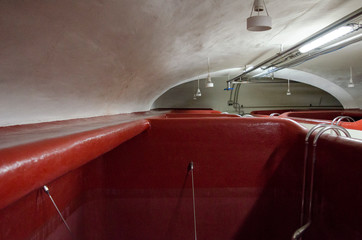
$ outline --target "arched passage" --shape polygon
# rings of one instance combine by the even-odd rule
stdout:
[[[284,69],[274,73],[275,78],[291,79],[291,80],[307,84],[321,89],[327,92],[336,98],[342,105],[345,109],[350,108],[358,108],[358,107],[352,96],[344,89],[341,87],[326,79],[316,75],[302,71],[298,70],[290,69]]]

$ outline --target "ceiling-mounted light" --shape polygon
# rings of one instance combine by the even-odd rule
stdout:
[[[254,0],[253,6],[251,10],[251,13],[249,18],[247,18],[247,30],[252,31],[263,31],[270,30],[272,27],[272,20],[268,13],[264,0]],[[264,11],[264,7],[267,15],[260,15],[260,13]],[[257,14],[256,16],[252,16],[253,12],[254,10]]]
[[[336,39],[354,31],[355,30],[355,26],[353,25],[346,25],[348,26],[343,26],[333,31],[328,33],[305,45],[300,48],[299,47],[299,52],[304,53],[308,52],[312,50],[328,43]]]
[[[201,97],[202,96],[201,91],[199,85],[199,78],[198,81],[198,87],[197,91],[195,95],[197,96],[195,97]]]
[[[288,87],[286,95],[289,96],[291,95],[290,86],[290,79],[288,79]]]
[[[195,93],[195,89],[196,81],[193,88],[193,100],[197,100],[196,91]]]
[[[321,55],[329,53],[358,42],[362,41],[362,25],[361,18],[362,8],[359,9],[349,14],[312,35],[293,46],[285,50],[283,48],[279,53],[255,65],[251,71],[244,72],[235,77],[231,80],[227,80],[230,82],[237,81],[238,78],[254,78],[267,75],[280,70],[293,67],[299,64],[310,60]],[[346,35],[325,44],[321,46],[309,53],[305,54],[301,54],[300,49],[318,38],[327,34],[341,27],[342,26],[353,26],[354,30]],[[252,75],[254,73],[258,73],[260,74]],[[232,95],[235,92],[231,92]]]
[[[349,88],[354,88],[354,84],[352,74],[352,68],[350,65],[350,79],[348,85]]]
[[[244,71],[242,72],[246,72],[251,70],[255,67],[252,65],[245,65],[244,67]]]
[[[209,57],[208,60],[208,73],[207,80],[205,86],[205,87],[209,88],[210,87],[214,87],[214,84],[211,80],[210,72],[210,68]]]

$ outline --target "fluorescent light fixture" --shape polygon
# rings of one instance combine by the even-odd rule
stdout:
[[[253,69],[255,67],[251,65],[245,65],[245,69],[244,72],[246,72]]]
[[[354,27],[352,26],[343,26],[339,28],[307,44],[300,48],[299,47],[299,52],[304,53],[308,52],[325,44],[334,40],[351,32],[354,31]]]
[[[350,43],[354,41],[361,41],[362,39],[362,33],[349,37],[348,38],[328,46],[328,48],[333,48],[346,43]]]

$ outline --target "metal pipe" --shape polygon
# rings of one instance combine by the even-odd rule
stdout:
[[[338,50],[354,43],[358,42],[362,40],[362,34],[359,34],[358,36],[352,37],[328,47],[321,51],[313,53],[309,53],[305,56],[299,57],[284,64],[282,64],[285,60],[282,59],[278,62],[271,62],[273,63],[266,68],[268,68],[275,67],[267,73],[268,74],[273,73],[282,69],[296,66],[307,61],[328,53]],[[265,74],[264,74],[260,76],[267,75]],[[277,67],[274,66],[280,65]]]
[[[348,120],[348,122],[355,122],[355,121],[352,117],[346,116],[342,116],[341,119],[340,117],[336,123],[336,124],[338,127],[342,119],[343,120],[345,119]]]
[[[306,136],[305,141],[304,159],[303,170],[302,190],[301,212],[300,221],[300,228],[296,230],[294,234],[293,235],[292,239],[298,239],[305,230],[309,227],[310,223],[309,222],[303,226],[304,222],[304,211],[305,205],[306,185],[306,180],[307,168],[308,156],[308,152],[309,138],[313,132],[320,128],[322,128],[328,126],[327,124],[320,124],[313,127],[313,128],[309,130]]]
[[[308,229],[311,224],[311,222],[309,222],[307,223],[301,227],[297,229],[294,233],[292,237],[292,240],[295,240],[301,238],[303,233]]]
[[[333,125],[337,125],[335,123],[338,119],[342,117],[343,116],[338,116],[334,118],[331,123]]]
[[[347,23],[362,14],[362,8],[360,8],[355,11],[335,22],[331,24],[325,28],[317,32],[311,36],[304,40],[298,43],[292,47],[281,53],[277,53],[277,54],[265,60],[258,64],[252,69],[248,70],[237,76],[229,80],[228,81],[232,82],[247,75],[249,73],[267,64],[280,58],[282,58],[289,54],[303,45],[312,41],[316,39],[325,34],[334,28],[338,27]]]
[[[319,124],[310,129],[306,136],[305,141],[304,163],[302,192],[301,213],[300,223],[301,227],[297,229],[294,233],[292,237],[293,240],[301,239],[304,232],[310,227],[312,220],[312,203],[313,199],[314,179],[315,172],[316,154],[316,150],[317,142],[320,136],[325,132],[331,129],[335,131],[338,136],[340,136],[342,131],[347,137],[351,137],[347,130],[341,127],[333,125],[323,124]],[[310,190],[309,199],[308,218],[308,222],[304,225],[304,209],[305,205],[306,185],[307,164],[308,160],[308,151],[309,139],[313,132],[320,128],[324,128],[319,131],[314,139],[313,144],[313,151],[311,171]]]
[[[188,169],[191,173],[192,183],[192,190],[193,206],[193,210],[194,226],[194,239],[197,240],[197,236],[196,221],[196,212],[195,199],[194,182],[194,174],[193,176],[194,170],[194,166],[193,162],[190,162],[188,168]]]
[[[317,134],[313,141],[313,155],[312,164],[310,188],[309,202],[308,219],[309,219],[308,222],[311,222],[312,220],[312,211],[313,201],[314,181],[315,174],[316,156],[316,152],[317,144],[318,140],[322,134],[331,129],[336,130],[343,132],[346,136],[347,137],[351,137],[348,131],[342,127],[333,125],[329,125],[320,130]]]
[[[334,125],[339,125],[340,121],[344,119],[347,119],[350,123],[351,121],[354,122],[356,121],[351,117],[347,116],[338,116],[333,119],[331,124]]]
[[[303,226],[304,220],[304,209],[305,201],[306,183],[306,173],[307,169],[308,151],[308,145],[309,145],[308,141],[305,142],[304,159],[303,174],[302,191],[301,211],[300,222],[300,226]]]
[[[44,192],[48,195],[54,206],[59,215],[65,226],[69,232],[71,236],[74,239],[72,240],[76,240],[76,239],[71,230],[66,221],[62,215],[60,211],[52,197],[49,191],[49,189],[45,184],[43,187]]]
[[[303,169],[302,196],[301,207],[300,228],[295,231],[297,232],[292,236],[300,236],[309,226],[303,225],[304,223],[304,211],[305,205],[306,185],[306,179],[307,169],[308,155],[308,151],[309,139],[313,132],[317,130],[318,129],[323,128],[330,125],[326,124],[318,124],[309,130],[306,136],[305,141],[304,161]],[[340,135],[340,134],[337,130],[335,134]],[[295,239],[297,238],[292,238]]]
[[[340,126],[332,125],[328,125],[330,126],[327,126],[317,133],[316,137],[315,137],[313,142],[313,146],[317,146],[317,142],[320,136],[326,131],[331,129],[335,129],[340,131],[344,133],[345,135],[347,135],[345,136],[350,138],[351,136],[349,132],[344,128]]]
[[[310,141],[309,140],[310,135],[311,136],[314,131],[320,128],[325,128],[323,127],[331,126],[331,125],[323,123],[321,124],[316,125],[310,129],[306,136],[305,141],[306,142]],[[340,134],[338,130],[334,130],[337,135],[340,136]]]
[[[221,114],[230,115],[238,116],[239,117],[243,117],[238,114],[230,113],[226,112],[222,112]]]

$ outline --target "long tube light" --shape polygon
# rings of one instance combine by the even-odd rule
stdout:
[[[339,28],[305,45],[300,48],[299,47],[299,52],[304,53],[308,52],[325,44],[332,41],[349,33],[353,31],[354,31],[354,26],[343,26]]]
[[[238,79],[245,78],[249,73],[254,71],[258,69],[263,66],[267,66],[271,63],[282,59],[290,55],[295,53],[295,51],[299,52],[299,49],[304,46],[318,38],[325,35],[329,32],[333,31],[333,29],[336,29],[342,26],[351,26],[346,24],[353,24],[357,31],[362,28],[361,24],[358,19],[362,16],[362,8],[360,8],[333,23],[329,25],[323,29],[315,33],[306,39],[305,39],[293,46],[261,62],[254,66],[254,68],[244,72],[226,81],[229,82],[238,81]],[[359,41],[357,37],[353,36],[352,38],[349,38],[346,45],[354,41]],[[333,46],[338,45],[342,43],[344,44],[343,40],[340,42],[334,43]],[[283,66],[275,71],[280,70],[284,68]],[[356,23],[356,21],[359,22],[360,23]]]

